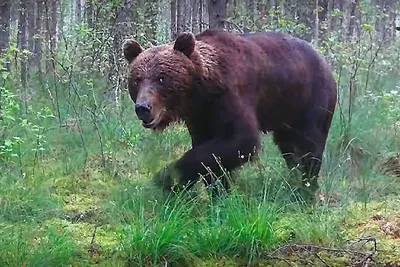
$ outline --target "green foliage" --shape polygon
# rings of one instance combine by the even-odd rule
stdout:
[[[10,73],[6,70],[2,70],[0,73],[2,80],[3,85],[0,86],[1,105],[0,116],[1,123],[0,126],[0,140],[0,161],[7,161],[12,159],[18,157],[19,146],[23,143],[23,139],[17,134],[12,132],[12,130],[18,123],[18,113],[20,109],[20,105],[16,95],[6,88],[10,83]],[[4,60],[0,60],[0,64],[5,64]]]
[[[264,14],[257,12],[255,14],[251,15],[246,7],[245,2],[237,3],[236,8],[232,8],[229,13],[229,19],[238,25],[241,25],[242,28],[247,30],[251,32],[256,31],[280,31],[285,32],[291,34],[295,36],[301,36],[310,30],[304,23],[300,23],[296,20],[292,19],[290,15],[285,13],[282,6],[279,6],[275,9],[266,10],[266,13]]]
[[[75,247],[64,231],[58,231],[52,227],[41,229],[34,228],[30,225],[20,225],[16,227],[14,226],[1,224],[0,233],[2,237],[0,244],[0,266],[8,266],[64,266],[73,262],[71,260],[76,254]]]
[[[163,133],[153,133],[143,130],[134,115],[133,106],[124,86],[124,65],[120,47],[122,38],[132,35],[147,47],[169,40],[169,27],[166,17],[167,9],[157,10],[157,2],[149,1],[143,9],[131,9],[128,15],[134,12],[135,25],[116,33],[114,20],[124,1],[93,1],[97,14],[92,29],[85,21],[80,24],[66,23],[58,44],[55,71],[40,74],[34,67],[29,82],[30,91],[24,91],[19,84],[18,64],[11,64],[11,70],[0,70],[0,235],[0,266],[92,266],[96,264],[107,266],[218,266],[224,264],[235,266],[252,263],[268,266],[286,266],[286,261],[267,256],[282,245],[300,243],[341,247],[351,238],[356,239],[364,229],[358,223],[367,221],[374,213],[362,213],[360,206],[367,210],[373,205],[375,213],[398,212],[398,205],[375,206],[398,194],[398,178],[384,173],[382,167],[389,153],[399,153],[400,145],[398,135],[400,124],[399,43],[383,43],[370,18],[374,12],[361,0],[363,21],[358,36],[349,37],[344,30],[326,31],[328,25],[323,24],[318,48],[331,64],[338,84],[339,100],[325,153],[321,178],[320,200],[314,207],[306,207],[294,198],[293,188],[288,185],[290,172],[269,135],[264,135],[260,161],[245,166],[237,172],[237,183],[232,193],[220,199],[212,199],[200,182],[193,191],[174,197],[163,194],[149,179],[163,166],[180,157],[190,146],[190,136],[183,125],[175,125]],[[281,7],[268,11],[267,15],[249,14],[244,6],[239,4],[237,9],[229,12],[229,20],[251,31],[279,30],[300,36],[311,30],[287,14]],[[0,58],[1,65],[19,58],[19,50],[12,44],[5,55]],[[391,247],[392,243],[379,231],[383,246]],[[343,12],[334,9],[330,16],[343,19]],[[352,258],[342,257],[340,265],[350,265]],[[147,14],[158,11],[158,15],[151,17]]]

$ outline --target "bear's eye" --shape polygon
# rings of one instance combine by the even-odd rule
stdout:
[[[139,84],[141,80],[139,77],[136,77],[133,81],[133,83],[135,86]]]
[[[165,77],[162,76],[158,77],[158,82],[161,84],[165,83],[164,82],[164,78]]]

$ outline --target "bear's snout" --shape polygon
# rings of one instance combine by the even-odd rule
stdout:
[[[136,103],[135,107],[135,111],[139,119],[143,121],[145,123],[149,123],[151,120],[151,106],[147,103],[143,102],[145,103]]]

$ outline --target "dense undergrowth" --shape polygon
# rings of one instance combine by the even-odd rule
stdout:
[[[367,254],[348,252],[356,250],[364,253],[372,249],[370,245],[364,246],[359,242],[351,243],[369,235],[378,240],[377,251],[373,256],[380,267],[390,263],[400,264],[400,201],[398,197],[400,163],[397,155],[400,151],[400,121],[399,44],[385,46],[371,37],[374,33],[369,27],[365,27],[359,39],[343,41],[333,34],[319,48],[331,62],[339,87],[340,96],[324,157],[317,204],[311,207],[293,199],[292,188],[288,187],[286,180],[290,173],[269,135],[264,135],[261,159],[240,169],[236,186],[232,193],[220,199],[211,199],[200,183],[193,191],[177,196],[166,196],[150,182],[150,178],[159,168],[178,157],[190,147],[190,137],[183,125],[174,125],[163,133],[152,133],[143,129],[136,119],[128,94],[124,92],[115,99],[104,93],[108,82],[99,74],[72,68],[79,53],[68,51],[57,59],[66,65],[55,71],[56,75],[48,75],[39,80],[36,73],[32,73],[28,91],[19,87],[16,69],[1,72],[0,178],[0,266],[248,266],[303,266],[312,262],[316,266],[345,266],[363,259]],[[317,246],[322,251],[308,250],[287,252],[291,244],[304,244]],[[324,250],[334,247],[339,251]],[[10,48],[9,57],[15,52]]]

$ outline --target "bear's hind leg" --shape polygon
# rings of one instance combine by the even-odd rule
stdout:
[[[293,174],[295,181],[292,180],[292,184],[297,190],[306,202],[313,201],[315,194],[319,188],[318,180],[318,176],[321,166],[323,152],[325,145],[327,135],[321,130],[316,127],[312,127],[305,130],[283,130],[274,132],[274,141],[279,148],[286,162],[289,169],[296,169]],[[297,177],[299,173],[301,177]]]
[[[303,131],[299,131],[299,133],[296,142],[296,147],[298,151],[298,156],[300,161],[302,177],[302,189],[308,199],[314,201],[315,195],[319,188],[318,180],[321,167],[323,154],[327,139],[328,132],[321,127],[313,126],[315,127],[308,127]]]
[[[285,129],[286,130],[282,130],[274,131],[273,134],[273,140],[274,142],[278,147],[289,169],[293,169],[294,168],[300,163],[295,154],[296,139],[296,135],[293,131]]]

